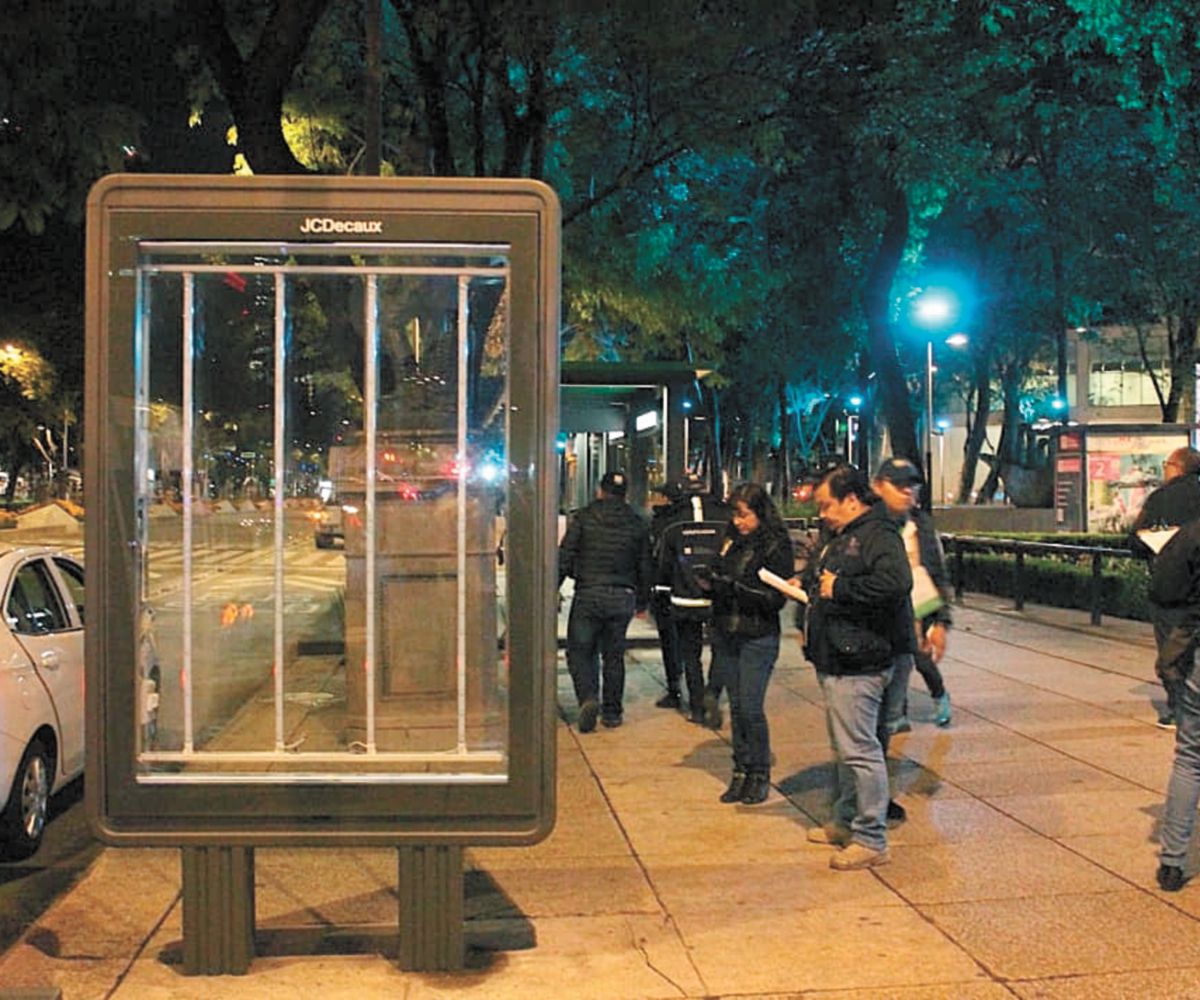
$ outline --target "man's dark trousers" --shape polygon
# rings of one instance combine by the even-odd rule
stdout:
[[[590,699],[599,699],[604,720],[619,720],[622,715],[625,669],[626,632],[635,610],[635,594],[632,588],[597,584],[577,590],[572,601],[567,630],[567,663],[579,705]],[[603,662],[603,688],[600,692],[599,660]]]
[[[676,616],[677,651],[679,664],[676,671],[682,671],[687,683],[689,709],[693,712],[703,712],[705,687],[702,663],[702,655],[705,623],[703,618],[691,618],[685,612]]]

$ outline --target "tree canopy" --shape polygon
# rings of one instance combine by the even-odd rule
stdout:
[[[949,5],[933,0],[740,0],[619,0],[600,6],[547,0],[177,0],[12,0],[0,12],[6,44],[0,60],[0,262],[23,279],[6,287],[9,322],[55,368],[64,392],[79,387],[78,283],[68,279],[85,192],[99,175],[119,169],[359,172],[365,169],[375,129],[384,173],[538,177],[554,186],[565,208],[563,357],[578,359],[702,359],[720,364],[704,391],[717,428],[711,445],[738,469],[787,485],[794,460],[837,449],[833,422],[852,395],[888,429],[893,449],[918,461],[924,341],[905,321],[906,301],[937,274],[953,272],[972,287],[971,344],[956,380],[970,409],[965,499],[992,408],[1005,414],[997,455],[1015,457],[1020,400],[1035,392],[1066,398],[1065,330],[1107,323],[1167,331],[1168,365],[1160,389],[1164,420],[1175,420],[1197,356],[1200,117],[1198,24],[1183,0],[971,0]],[[56,300],[56,323],[17,323]],[[367,40],[379,36],[377,66]]]

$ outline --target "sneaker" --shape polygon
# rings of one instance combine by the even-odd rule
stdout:
[[[1183,888],[1186,881],[1181,867],[1163,864],[1157,870],[1157,881],[1160,888],[1167,892],[1176,892]]]
[[[949,694],[945,693],[936,700],[937,710],[934,719],[935,726],[943,727],[949,725],[952,717]]]
[[[897,826],[905,822],[907,818],[906,809],[894,800],[889,800],[886,812],[886,820],[889,827]]]
[[[597,700],[589,698],[581,706],[578,721],[578,728],[581,733],[588,733],[595,730],[599,711],[599,705]]]
[[[705,725],[705,713],[703,707],[692,707],[688,712],[687,721],[694,724],[701,725]]]
[[[620,714],[615,716],[606,716],[602,718],[602,724],[607,728],[617,728],[621,726],[623,722],[623,718]]]
[[[656,708],[673,709],[678,710],[682,705],[680,692],[668,692],[654,703]]]
[[[890,857],[886,849],[882,850],[875,850],[857,843],[851,843],[838,851],[830,860],[830,867],[835,870],[842,871],[862,870],[883,865],[890,862]]]
[[[821,826],[813,827],[807,830],[806,838],[809,843],[843,847],[850,843],[852,834],[848,828],[832,822]]]
[[[1173,714],[1169,713],[1165,713],[1157,719],[1157,725],[1160,729],[1169,730],[1176,730],[1176,720]]]
[[[899,733],[911,732],[912,728],[911,724],[906,716],[902,716],[897,719],[889,721],[886,725],[889,735],[895,735]]]

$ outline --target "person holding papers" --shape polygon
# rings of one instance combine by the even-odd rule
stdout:
[[[1200,517],[1200,451],[1183,446],[1170,453],[1163,465],[1163,483],[1148,496],[1132,528],[1129,546],[1133,552],[1153,561],[1179,527]],[[1163,729],[1175,729],[1178,684],[1160,670],[1164,643],[1181,620],[1182,609],[1156,601],[1153,590],[1148,594],[1157,647],[1156,670],[1166,693],[1166,710],[1159,715],[1158,724]]]
[[[711,592],[713,610],[712,669],[729,691],[734,774],[720,801],[727,803],[759,804],[769,797],[771,755],[768,724],[764,705],[767,686],[779,653],[781,632],[780,613],[788,597],[759,577],[761,568],[786,581],[794,575],[794,559],[791,541],[780,514],[763,487],[753,482],[737,486],[727,500],[732,516],[716,558],[706,567],[696,567],[697,579]]]

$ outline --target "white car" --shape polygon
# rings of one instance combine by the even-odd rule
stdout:
[[[0,803],[0,852],[10,858],[26,857],[36,851],[42,839],[51,795],[84,770],[84,571],[80,562],[59,548],[0,546],[0,585],[5,619],[0,627]]]

